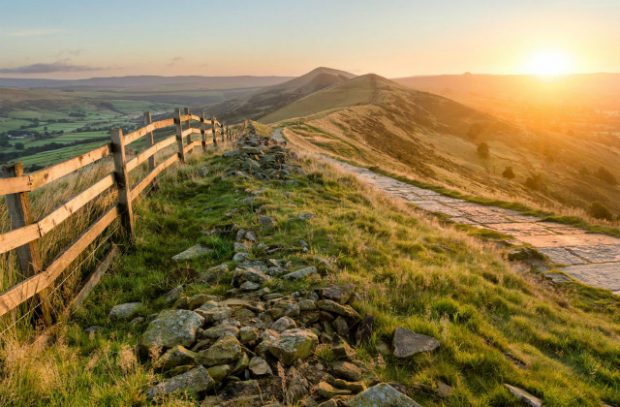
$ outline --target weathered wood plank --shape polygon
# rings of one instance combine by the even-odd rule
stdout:
[[[110,174],[70,200],[36,223],[23,226],[0,235],[0,254],[24,245],[42,237],[104,191],[114,184],[114,176]]]
[[[184,154],[186,155],[190,153],[194,148],[202,144],[201,143],[200,141],[195,141],[190,144],[185,145],[184,148]]]
[[[153,153],[148,159],[148,165],[149,171],[152,171],[155,167],[155,157]],[[151,147],[155,144],[154,131],[149,131],[147,140],[150,147]],[[146,111],[144,115],[145,123],[147,126],[151,124],[152,120],[151,113]]]
[[[10,231],[0,235],[0,254],[4,253],[22,246],[41,237],[38,224],[31,224]]]
[[[177,144],[179,160],[183,163],[185,163],[185,157],[183,145],[183,124],[182,126],[183,121],[181,113],[181,110],[177,108],[175,114],[176,135]]]
[[[68,266],[118,217],[119,212],[117,207],[113,207],[78,238],[75,243],[53,261],[45,271],[35,275],[14,286],[5,292],[0,296],[0,317],[18,306],[25,301],[49,287]]]
[[[101,159],[109,155],[111,151],[111,145],[104,145],[74,158],[30,174],[32,181],[32,188],[33,190],[69,174]]]
[[[130,144],[138,140],[148,134],[156,130],[174,125],[174,121],[171,117],[171,119],[166,119],[153,122],[124,136],[125,138],[125,145]]]
[[[0,195],[5,195],[18,193],[23,192],[28,192],[32,190],[32,183],[31,178],[28,174],[23,176],[4,178],[0,178]]]
[[[113,174],[109,174],[73,198],[38,222],[41,237],[46,234],[88,203],[94,199],[109,188],[113,186],[115,179]]]
[[[91,275],[88,280],[81,289],[71,301],[67,308],[67,313],[80,306],[92,291],[113,263],[114,259],[118,256],[119,252],[118,246],[114,244],[106,256],[97,267],[95,271]]]
[[[171,165],[179,160],[178,154],[177,156],[176,154],[171,156],[160,164],[141,181],[137,184],[131,192],[131,197],[132,201],[136,199],[147,186],[163,171]]]
[[[176,136],[171,136],[157,143],[145,150],[140,153],[134,158],[127,162],[126,166],[128,172],[131,171],[147,160],[158,152],[175,143],[176,139]]]

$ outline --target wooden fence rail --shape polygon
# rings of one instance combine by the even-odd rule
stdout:
[[[194,116],[186,107],[182,114],[179,108],[172,118],[152,122],[150,112],[145,113],[145,126],[124,135],[121,128],[113,130],[110,143],[58,164],[24,175],[21,163],[4,168],[0,180],[0,195],[5,195],[12,230],[0,235],[0,254],[16,250],[20,272],[27,278],[0,294],[0,318],[34,296],[39,296],[43,319],[49,325],[52,321],[52,313],[46,293],[60,275],[119,217],[126,236],[131,243],[134,237],[133,203],[147,187],[155,182],[157,176],[176,162],[184,163],[187,156],[199,146],[205,152],[208,144],[207,129],[212,131],[211,145],[218,146],[217,133],[221,135],[221,141],[232,140],[246,130],[247,122],[235,127],[234,132],[214,118],[207,119],[204,114]],[[34,221],[30,210],[29,193],[72,173],[112,155],[115,169],[41,219]],[[84,231],[69,247],[43,269],[37,244],[40,239],[110,188],[117,188],[118,201]],[[148,136],[145,149],[128,160],[126,146]],[[131,188],[130,173],[144,163],[148,163],[148,174]],[[177,152],[156,164],[156,154],[177,143]],[[154,131],[175,126],[175,134],[155,142]],[[194,134],[200,135],[200,140],[191,140]],[[197,122],[197,127],[192,127],[192,122]]]

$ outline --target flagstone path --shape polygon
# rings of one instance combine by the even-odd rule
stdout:
[[[562,272],[588,285],[609,290],[620,296],[620,239],[601,234],[589,233],[582,229],[557,223],[544,221],[538,217],[523,215],[517,211],[479,204],[446,196],[431,190],[420,188],[383,175],[329,158],[323,158],[345,170],[358,176],[362,181],[429,212],[445,215],[455,223],[475,226],[499,232],[513,237],[516,241],[529,244],[545,255],[554,263],[561,267]]]

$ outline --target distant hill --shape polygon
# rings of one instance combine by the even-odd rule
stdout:
[[[541,130],[505,116],[491,114],[481,108],[476,108],[439,95],[414,89],[373,74],[356,77],[308,95],[265,115],[263,121],[286,127],[290,141],[301,145],[306,151],[313,151],[410,177],[422,181],[493,199],[522,202],[537,207],[589,208],[594,201],[599,202],[611,209],[614,214],[620,213],[620,190],[614,180],[620,179],[620,137],[596,132],[571,132],[561,127]],[[508,178],[502,175],[509,166],[515,177]],[[489,148],[488,156],[479,152],[483,143]],[[552,122],[553,115],[546,122]]]
[[[19,88],[51,88],[74,89],[94,88],[103,89],[123,89],[156,91],[168,88],[176,90],[219,89],[255,88],[275,85],[291,79],[290,77],[268,76],[143,76],[126,76],[124,77],[107,77],[71,80],[34,79],[14,78],[0,78],[0,87]]]
[[[611,124],[615,127],[620,126],[620,74],[601,73],[572,75],[547,78],[529,75],[484,75],[474,74],[427,76],[417,76],[395,79],[399,83],[408,87],[441,95],[488,112],[532,125],[569,125],[574,131],[585,122],[592,124]]]
[[[213,112],[219,117],[234,121],[244,118],[259,118],[304,97],[320,90],[333,87],[356,76],[350,73],[329,68],[320,67],[304,75],[286,82],[261,89],[250,95],[226,101],[220,104],[210,107],[209,111]]]

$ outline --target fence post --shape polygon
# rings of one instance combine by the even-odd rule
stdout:
[[[206,124],[204,112],[202,112],[200,117],[201,129],[201,141],[203,152],[207,152],[206,128]]]
[[[154,170],[155,166],[155,154],[153,154],[148,160],[148,166],[149,172]],[[145,125],[149,126],[152,122],[152,117],[150,112],[145,112],[144,115],[145,121]],[[148,135],[148,139],[147,137],[149,147],[153,146],[155,144],[154,137],[154,132],[150,131]]]
[[[28,192],[21,192],[13,194],[6,195],[6,202],[12,230],[32,224],[34,220],[32,216]],[[32,276],[42,271],[42,266],[37,239],[16,249],[18,260],[19,269],[24,276]],[[46,325],[50,326],[53,321],[50,303],[47,294],[47,289],[38,294],[40,300],[42,317]],[[7,178],[20,176],[24,175],[23,164],[20,162],[13,165],[3,168],[2,175]]]
[[[191,144],[191,138],[192,134],[191,133],[186,136],[186,144]],[[188,116],[190,116],[191,113],[189,108],[185,106],[184,110],[184,114]],[[191,117],[188,117],[187,122],[187,129],[191,128]]]
[[[214,146],[217,146],[216,129],[215,121],[216,121],[215,117],[212,117],[211,121],[212,131],[212,137]]]
[[[131,244],[135,242],[132,202],[130,188],[129,177],[126,166],[126,155],[124,138],[122,128],[112,130],[111,134],[115,171],[115,177],[119,196],[118,205],[121,218],[121,223],[126,233]]]
[[[181,163],[185,163],[185,156],[182,135],[183,130],[181,118],[181,110],[177,108],[175,114],[174,121],[176,125],[176,135],[178,150],[178,155]]]

